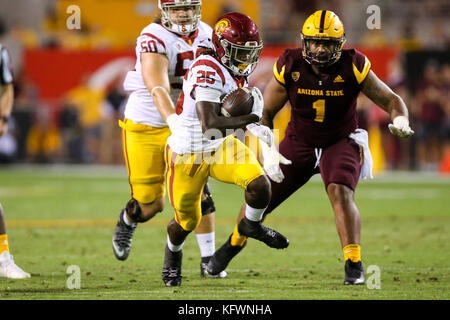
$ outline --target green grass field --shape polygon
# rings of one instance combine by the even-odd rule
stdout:
[[[118,213],[129,198],[125,168],[95,167],[7,167],[0,170],[0,200],[5,210],[11,252],[19,266],[32,274],[31,279],[21,280],[0,279],[0,299],[73,299],[236,300],[371,299],[450,299],[450,179],[426,174],[402,173],[379,175],[374,180],[361,182],[355,195],[362,219],[362,255],[365,268],[374,264],[381,269],[381,289],[370,289],[366,286],[348,287],[343,285],[343,257],[331,207],[319,177],[311,181],[281,206],[266,220],[266,224],[285,234],[290,240],[290,248],[280,251],[271,249],[256,241],[249,241],[247,248],[228,266],[228,279],[204,279],[199,276],[200,255],[194,234],[190,235],[184,247],[183,282],[180,288],[166,288],[161,279],[161,272],[166,235],[165,228],[172,215],[170,205],[156,218],[137,229],[131,254],[126,262],[117,261],[112,254],[111,240]],[[237,213],[243,201],[243,192],[238,187],[210,181],[217,209],[216,228],[216,248],[220,246],[232,231]],[[67,270],[73,264],[81,269],[81,289],[67,289]]]

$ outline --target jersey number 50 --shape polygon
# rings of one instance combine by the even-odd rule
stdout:
[[[143,51],[144,52],[157,52],[157,48],[156,43],[154,40],[146,40],[148,41],[144,41],[141,43],[141,47]]]

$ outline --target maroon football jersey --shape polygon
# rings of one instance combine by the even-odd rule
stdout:
[[[361,53],[356,50],[343,50],[340,59],[330,67],[330,73],[324,76],[319,76],[314,73],[310,64],[302,58],[302,48],[287,49],[278,59],[274,66],[274,75],[278,82],[286,88],[291,106],[291,119],[287,128],[286,134],[294,134],[300,143],[312,147],[326,147],[347,136],[357,128],[357,120],[356,102],[360,89],[360,85],[367,75],[370,69],[370,61]]]

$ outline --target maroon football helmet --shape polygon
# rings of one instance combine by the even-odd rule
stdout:
[[[158,6],[161,11],[161,21],[163,26],[172,31],[178,34],[187,35],[196,30],[198,26],[199,22],[201,18],[201,8],[202,0],[158,0]],[[171,18],[171,10],[178,10],[176,9],[192,10],[192,16],[185,17],[179,18]]]
[[[243,14],[234,12],[226,14],[219,18],[214,27],[212,38],[215,52],[220,62],[226,67],[231,70],[233,74],[241,76],[247,76],[253,72],[256,66],[263,48],[263,43],[256,25],[249,17]]]

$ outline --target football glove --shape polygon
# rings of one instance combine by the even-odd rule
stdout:
[[[274,145],[274,138],[272,130],[268,127],[264,125],[262,125],[258,123],[251,123],[246,126],[247,129],[256,137],[257,137],[260,141],[265,143],[270,147]]]
[[[251,114],[254,114],[258,116],[258,120],[259,122],[262,118],[262,114],[264,105],[264,101],[263,96],[261,92],[257,87],[253,87],[251,90],[251,94],[252,94],[254,100]]]
[[[401,138],[406,138],[412,136],[415,132],[410,128],[409,123],[408,117],[404,116],[398,116],[394,118],[393,123],[388,125],[388,127],[391,133]]]
[[[264,141],[260,141],[261,151],[262,149],[263,158],[264,162],[263,167],[268,177],[276,183],[280,183],[284,178],[284,176],[279,165],[280,164],[290,165],[292,162],[279,153],[276,148],[274,143],[270,148]]]
[[[167,123],[172,133],[173,133],[176,127],[176,125],[178,121],[178,115],[175,113],[174,113],[170,115],[166,118],[166,123]]]

